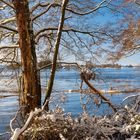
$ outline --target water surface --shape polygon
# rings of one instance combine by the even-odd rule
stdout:
[[[95,115],[93,114],[101,115],[105,113],[109,113],[110,112],[110,108],[104,102],[101,106],[99,110],[94,104],[92,95],[87,95],[79,93],[75,92],[71,93],[67,92],[64,93],[63,91],[79,89],[79,88],[81,81],[78,70],[71,69],[73,70],[62,69],[58,70],[57,70],[55,79],[53,92],[52,97],[53,95],[51,106],[52,110],[54,106],[57,106],[58,102],[64,108],[66,112],[71,112],[74,116],[82,113],[82,107],[84,104],[88,104],[87,109],[88,110],[90,114]],[[126,90],[130,88],[133,88],[138,89],[140,86],[140,68],[138,67],[134,67],[132,68],[128,68],[114,69],[110,68],[100,69],[96,69],[94,70],[96,74],[96,80],[92,81],[93,85],[98,89],[100,89],[108,91],[109,89]],[[14,115],[18,108],[18,97],[16,96],[12,96],[10,97],[4,98],[0,98],[0,133],[2,133],[6,131],[9,131],[9,124],[10,120]],[[9,83],[9,79],[11,79],[12,73],[13,72],[8,72],[6,74],[4,73],[3,72],[0,76],[0,95],[10,94],[13,92],[2,92],[8,90],[12,91],[18,89],[18,87],[16,83],[15,76]],[[111,95],[106,93],[107,94],[103,94],[112,101],[114,105],[121,105],[123,99],[127,96],[133,94],[138,94],[137,92],[135,93],[124,94],[124,93],[115,94]],[[47,69],[41,71],[41,80],[42,88],[46,90],[46,85],[48,80],[49,74],[49,70]],[[85,89],[88,87],[84,84],[83,87]],[[45,95],[43,93],[43,99]]]

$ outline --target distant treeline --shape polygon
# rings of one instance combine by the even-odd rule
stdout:
[[[85,67],[92,68],[114,68],[129,67],[140,67],[140,66],[136,65],[138,66],[128,65],[123,66],[125,65],[115,64],[103,64],[99,65],[95,64],[90,64],[86,65],[79,65],[82,67],[87,66]],[[62,68],[71,69],[75,69],[78,67],[74,64],[58,64],[57,68]],[[49,65],[47,64],[51,64],[51,60],[42,60],[44,61],[40,61],[38,64],[39,69],[40,68]],[[7,68],[9,68],[14,69],[12,68],[16,69],[14,68],[20,68],[21,64],[19,63],[14,63],[7,66]],[[50,68],[49,66],[48,68]]]

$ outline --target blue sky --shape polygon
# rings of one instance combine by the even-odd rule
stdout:
[[[136,65],[140,65],[140,53],[136,53],[138,54],[135,54],[129,57],[126,57],[122,58],[119,62],[118,60],[118,64],[125,65],[131,65],[129,64]]]

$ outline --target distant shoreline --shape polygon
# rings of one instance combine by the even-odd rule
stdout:
[[[91,69],[94,68],[119,68],[117,69],[121,68],[125,68],[126,67],[127,68],[140,67],[140,65],[126,65],[112,64],[104,64],[100,65],[92,64],[88,64],[86,65],[78,65],[81,67],[86,67]],[[78,67],[74,64],[58,64],[58,69],[64,68],[69,69],[73,68],[77,68]],[[21,65],[13,64],[9,65],[1,65],[1,68],[13,69],[17,69],[21,67]],[[50,65],[48,66],[44,63],[40,64],[39,63],[39,68],[44,67],[44,69],[49,68],[47,69],[51,68],[51,62],[50,64],[49,62]]]
[[[119,68],[117,69],[122,68],[127,68],[140,67],[140,66],[127,65],[123,66],[125,65],[116,65],[106,64],[108,65],[104,64],[106,65],[80,65],[80,67],[87,67],[92,69],[93,68]],[[69,65],[61,65],[62,68],[70,69],[71,68],[76,68],[76,66],[71,64]]]

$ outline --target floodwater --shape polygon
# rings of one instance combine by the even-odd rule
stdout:
[[[52,109],[58,105],[58,104],[62,107],[63,107],[65,112],[71,112],[73,116],[79,115],[83,112],[83,107],[91,114],[101,115],[105,113],[110,113],[111,109],[104,103],[102,103],[100,107],[95,106],[94,102],[95,96],[97,100],[101,100],[99,98],[92,94],[83,94],[76,92],[70,92],[70,90],[78,90],[81,84],[81,80],[78,71],[73,69],[72,70],[68,70],[64,68],[59,70],[56,73],[56,77],[55,79],[53,92],[50,105]],[[124,67],[125,68],[117,69],[110,68],[98,69],[93,69],[96,74],[96,79],[93,81],[91,81],[96,88],[101,90],[105,90],[106,91],[104,95],[111,100],[111,102],[115,105],[121,105],[123,99],[129,95],[134,94],[138,94],[138,92],[132,93],[126,93],[112,94],[107,94],[107,91],[111,89],[120,91],[132,89],[139,89],[140,87],[140,67],[134,67],[130,68]],[[3,133],[9,131],[9,124],[10,120],[14,115],[18,109],[18,96],[11,96],[4,98],[0,98],[0,133]],[[18,89],[16,82],[13,71],[3,71],[0,76],[0,96],[15,94],[14,92]],[[41,71],[41,79],[42,89],[47,89],[46,88],[46,85],[48,80],[49,74],[49,70],[47,69]],[[83,84],[83,89],[87,89],[87,85]],[[42,102],[45,95],[43,93],[43,95]],[[43,91],[45,94],[45,90]],[[15,73],[18,74],[18,72]],[[86,109],[85,107],[86,104]],[[0,138],[1,140],[1,135]]]

